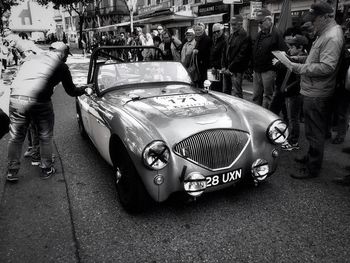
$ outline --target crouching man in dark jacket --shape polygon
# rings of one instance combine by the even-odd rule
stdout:
[[[28,126],[30,121],[34,124],[38,132],[40,143],[41,166],[42,170],[41,178],[44,179],[48,178],[56,172],[52,164],[52,144],[53,138],[54,116],[53,107],[51,99],[55,86],[61,82],[66,92],[71,96],[79,96],[84,93],[84,89],[77,88],[73,83],[71,74],[68,67],[65,63],[69,53],[69,47],[62,42],[53,42],[50,47],[50,51],[46,53],[38,55],[23,63],[12,85],[12,91],[10,95],[10,104],[9,108],[10,122],[10,137],[8,148],[8,162],[7,181],[18,181],[18,173],[20,166],[20,160],[22,145],[26,135]]]

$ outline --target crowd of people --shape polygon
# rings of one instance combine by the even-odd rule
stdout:
[[[212,80],[211,89],[241,98],[244,98],[242,87],[243,76],[249,67],[253,69],[253,102],[280,115],[289,123],[290,136],[281,149],[289,151],[299,149],[300,122],[305,121],[305,133],[309,146],[307,154],[294,160],[304,165],[300,172],[290,176],[297,179],[313,178],[319,176],[322,166],[325,141],[331,135],[330,130],[336,126],[337,134],[331,143],[338,144],[343,143],[349,124],[350,87],[344,79],[349,66],[349,53],[345,46],[342,28],[335,22],[333,8],[325,2],[312,4],[310,11],[304,18],[304,24],[300,27],[289,28],[282,34],[274,24],[271,12],[264,8],[256,12],[260,29],[255,40],[252,40],[243,27],[243,16],[235,15],[230,19],[231,33],[225,32],[223,24],[215,23],[212,28],[212,37],[208,35],[204,24],[196,23],[185,31],[185,40],[182,41],[161,25],[151,32],[145,32],[142,27],[135,28],[135,34],[121,33],[117,36],[102,36],[100,40],[94,39],[89,45],[85,39],[80,39],[84,55],[98,46],[156,46],[162,51],[161,59],[179,62],[186,68],[197,87],[204,88],[204,83],[208,78]],[[11,137],[9,151],[9,178],[17,178],[19,157],[14,145],[19,144],[24,138],[23,129],[19,137],[15,123],[17,117],[11,116]],[[143,60],[160,59],[152,50],[145,49],[141,52],[116,54],[122,58],[130,60]],[[41,163],[44,168],[50,167],[49,152],[45,150],[46,137],[39,140],[43,145]],[[14,111],[14,105],[19,105],[18,98],[14,99],[12,95],[11,99],[10,116]],[[337,181],[350,185],[350,175]],[[21,54],[21,48],[17,40],[17,45],[7,43]],[[67,84],[73,90],[72,82]],[[22,53],[29,49],[22,49]],[[21,99],[24,94],[19,94]]]

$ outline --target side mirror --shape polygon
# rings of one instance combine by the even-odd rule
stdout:
[[[205,80],[204,83],[204,90],[209,91],[209,89],[211,85],[211,81],[209,80]]]
[[[80,85],[82,84],[78,85],[80,84],[76,85],[79,88],[84,89],[85,94],[90,96],[91,95],[94,93],[94,88],[93,84],[88,84]]]
[[[86,89],[85,87],[85,93],[90,96],[91,95],[93,94],[93,89],[91,87],[87,87]]]

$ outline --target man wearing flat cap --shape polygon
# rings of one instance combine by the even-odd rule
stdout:
[[[238,97],[243,98],[242,82],[243,78],[243,74],[247,69],[250,61],[251,51],[251,40],[246,31],[242,28],[243,21],[243,17],[240,15],[235,15],[230,19],[230,24],[232,29],[232,33],[228,38],[222,61],[222,65],[224,73],[224,78],[223,83],[224,89],[224,93],[232,95]]]
[[[328,118],[330,112],[331,100],[335,90],[336,78],[340,56],[344,42],[343,33],[341,28],[332,17],[333,9],[330,5],[325,2],[311,4],[311,8],[304,18],[307,21],[312,22],[317,37],[306,59],[303,64],[285,61],[286,65],[296,73],[301,75],[301,93],[303,97],[303,107],[305,122],[305,132],[309,147],[307,155],[295,160],[306,165],[306,170],[302,170],[299,174],[293,174],[292,177],[298,179],[305,179],[319,176],[323,162],[324,148]],[[298,61],[302,62],[303,57]]]
[[[31,59],[24,62],[18,72],[16,77],[13,82],[11,88],[9,112],[10,118],[10,138],[8,146],[8,163],[7,180],[12,182],[19,181],[18,173],[20,166],[20,160],[22,145],[26,135],[28,126],[30,121],[34,124],[39,136],[40,146],[41,166],[42,172],[40,176],[43,180],[49,178],[55,171],[52,162],[52,147],[54,120],[54,114],[51,99],[55,86],[61,82],[66,92],[71,96],[79,96],[84,93],[84,89],[78,88],[73,84],[72,77],[68,67],[65,63],[67,58],[70,53],[68,46],[62,42],[52,42],[49,52],[33,56]]]
[[[270,11],[264,8],[256,12],[256,18],[259,23],[260,31],[257,36],[253,49],[253,55],[252,59],[254,72],[253,77],[253,102],[268,109],[270,106],[273,94],[276,74],[272,61],[274,57],[272,51],[278,50],[287,52],[288,48],[284,41],[282,35],[274,25]]]

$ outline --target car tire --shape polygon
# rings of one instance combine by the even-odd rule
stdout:
[[[118,197],[119,200],[125,210],[130,213],[138,213],[144,211],[150,203],[150,198],[141,180],[133,163],[125,149],[119,156],[115,163],[115,179]]]
[[[77,119],[79,132],[81,136],[85,139],[89,138],[88,137],[88,136],[85,129],[82,119],[81,112],[78,102],[76,102],[76,105]]]

